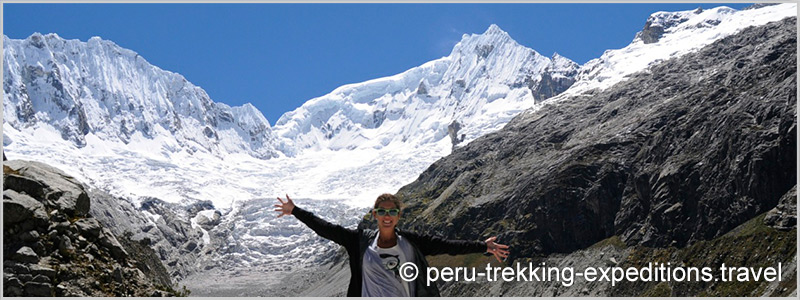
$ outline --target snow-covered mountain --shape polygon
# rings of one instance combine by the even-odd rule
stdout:
[[[626,79],[628,75],[644,70],[651,65],[695,51],[717,40],[735,33],[749,26],[757,26],[788,17],[797,15],[797,5],[792,3],[773,5],[755,5],[742,10],[737,10],[724,6],[704,10],[700,8],[694,10],[673,12],[662,11],[654,13],[648,18],[642,31],[637,33],[631,44],[623,48],[606,50],[600,58],[593,59],[582,66],[576,78],[577,82],[563,96],[575,95],[597,89],[604,89]]]
[[[63,39],[55,34],[43,35],[36,33],[23,40],[14,40],[4,36],[4,116],[4,126],[28,133],[41,126],[50,126],[66,140],[78,147],[87,146],[87,135],[92,135],[101,140],[135,144],[140,139],[160,140],[159,147],[148,151],[173,153],[183,151],[190,153],[201,151],[215,154],[244,153],[266,160],[277,155],[273,147],[274,139],[268,120],[250,103],[238,108],[212,101],[203,89],[192,84],[181,75],[160,69],[150,64],[135,52],[121,47],[112,42],[95,37],[85,42]]]
[[[260,112],[250,105],[233,108],[211,101],[203,90],[193,85],[181,76],[152,66],[134,52],[98,38],[85,42],[64,40],[53,34],[45,35],[35,34],[24,40],[6,39],[4,113],[4,144],[12,157],[34,158],[43,157],[95,185],[131,199],[146,196],[172,201],[209,200],[222,207],[229,207],[233,201],[262,197],[267,193],[293,192],[298,196],[319,199],[354,199],[358,202],[369,202],[377,194],[394,191],[414,178],[432,162],[448,153],[454,146],[500,128],[518,113],[569,88],[578,69],[577,64],[557,54],[549,58],[519,44],[497,26],[492,24],[485,33],[465,35],[449,55],[394,76],[343,86],[324,96],[310,100],[301,107],[282,116],[273,130]],[[51,138],[56,136],[69,142],[68,146]]]
[[[283,140],[279,148],[288,155],[294,155],[306,149],[317,150],[322,149],[341,150],[364,149],[380,149],[390,144],[402,143],[412,147],[434,144],[442,140],[455,145],[500,128],[519,112],[566,90],[577,72],[578,64],[559,55],[549,58],[519,44],[496,25],[492,25],[482,34],[464,35],[448,56],[424,64],[393,76],[342,86],[324,96],[312,99],[293,111],[284,114],[277,122],[274,130]]]
[[[287,193],[309,199],[346,199],[363,207],[381,193],[392,192],[416,178],[429,164],[450,153],[453,147],[500,128],[520,111],[540,108],[544,99],[603,89],[652,64],[687,53],[748,26],[762,24],[796,14],[796,4],[782,4],[738,11],[724,7],[705,10],[654,13],[628,47],[606,51],[601,57],[581,66],[559,55],[546,57],[515,42],[509,35],[493,24],[483,34],[465,34],[450,54],[393,76],[346,85],[284,114],[272,129],[259,111],[250,105],[234,108],[211,101],[203,91],[179,75],[152,66],[134,52],[95,37],[87,42],[64,40],[55,35],[35,34],[24,40],[4,39],[4,147],[9,157],[44,161],[63,169],[83,181],[133,201],[146,195],[172,202],[210,200],[219,208],[229,208],[235,202]]]

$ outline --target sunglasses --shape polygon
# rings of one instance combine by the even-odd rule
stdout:
[[[392,209],[386,209],[381,208],[372,210],[379,216],[384,216],[388,213],[391,216],[397,216],[399,213],[400,211],[401,210],[396,208]]]

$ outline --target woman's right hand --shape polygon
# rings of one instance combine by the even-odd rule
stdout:
[[[284,201],[279,197],[277,197],[278,201],[282,204],[275,204],[274,206],[276,207],[275,211],[278,212],[282,212],[277,217],[281,217],[285,215],[291,215],[293,210],[296,207],[291,199],[287,193],[286,197],[286,201]]]

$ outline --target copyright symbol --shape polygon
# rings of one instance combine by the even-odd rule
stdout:
[[[399,270],[400,275],[401,279],[407,282],[413,281],[417,278],[418,274],[418,269],[416,265],[414,263],[410,262],[405,262],[407,263],[402,264]]]

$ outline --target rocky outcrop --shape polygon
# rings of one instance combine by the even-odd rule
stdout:
[[[138,206],[126,199],[113,196],[106,192],[90,188],[89,193],[93,201],[91,212],[100,222],[118,236],[126,238],[132,247],[146,246],[154,251],[154,256],[147,255],[136,259],[141,264],[147,264],[143,269],[156,271],[166,268],[163,276],[159,271],[152,275],[148,274],[149,278],[157,279],[162,284],[170,280],[176,282],[197,270],[195,263],[205,245],[202,241],[202,233],[200,229],[193,228],[189,220],[196,215],[198,211],[210,206],[210,202],[200,202],[186,206],[167,202],[151,197],[142,199]],[[214,226],[212,221],[204,225],[210,228]]]
[[[454,148],[465,139],[463,134],[459,137],[458,133],[460,129],[461,131],[462,126],[458,121],[454,120],[449,126],[448,124],[448,134],[451,140],[452,145],[452,149],[456,149]]]
[[[535,100],[540,102],[560,94],[570,88],[576,82],[576,78],[580,66],[576,63],[556,53],[551,58],[551,62],[540,76],[539,80],[528,79],[527,84]]]
[[[163,288],[170,289],[169,282],[154,282],[138,267],[140,263],[136,259],[144,253],[153,252],[150,248],[140,248],[132,255],[114,234],[90,214],[90,199],[83,186],[72,177],[48,165],[36,162],[13,160],[4,162],[3,169],[3,271],[3,296],[158,296],[171,294],[157,287],[160,283]]]
[[[677,26],[682,23],[689,21],[691,17],[691,14],[697,15],[703,12],[702,8],[699,7],[689,14],[682,12],[658,12],[651,15],[648,19],[642,31],[638,32],[635,37],[635,40],[641,40],[643,43],[648,44],[655,43],[659,41],[667,30]]]
[[[158,216],[156,220],[144,228],[144,233],[154,241],[153,247],[170,272],[170,276],[177,282],[195,270],[194,265],[196,259],[203,249],[199,244],[202,239],[202,232],[193,228],[187,220],[195,214],[189,214],[193,208],[166,202],[155,198],[151,198],[141,203],[140,210],[145,211],[152,215]]]
[[[575,74],[571,75],[574,77],[552,76],[548,73],[542,73],[540,81],[536,82],[531,81],[529,87],[534,97],[538,101],[543,101],[559,94],[565,91],[575,83]]]
[[[797,227],[797,198],[796,185],[780,199],[776,207],[769,211],[766,215],[764,219],[765,224],[780,230],[790,230]]]
[[[779,199],[796,184],[796,17],[746,30],[718,41],[697,52],[664,62],[596,95],[566,98],[534,112],[520,114],[502,130],[480,138],[431,165],[416,181],[402,188],[397,194],[408,204],[405,226],[413,230],[441,233],[447,237],[473,239],[494,235],[513,246],[513,257],[528,257],[545,253],[575,251],[617,234],[625,244],[656,247],[683,246],[717,237],[777,205]]]
[[[646,44],[656,43],[660,39],[664,32],[664,27],[658,24],[654,24],[649,20],[645,25],[641,32],[638,33],[636,37],[639,38]]]

